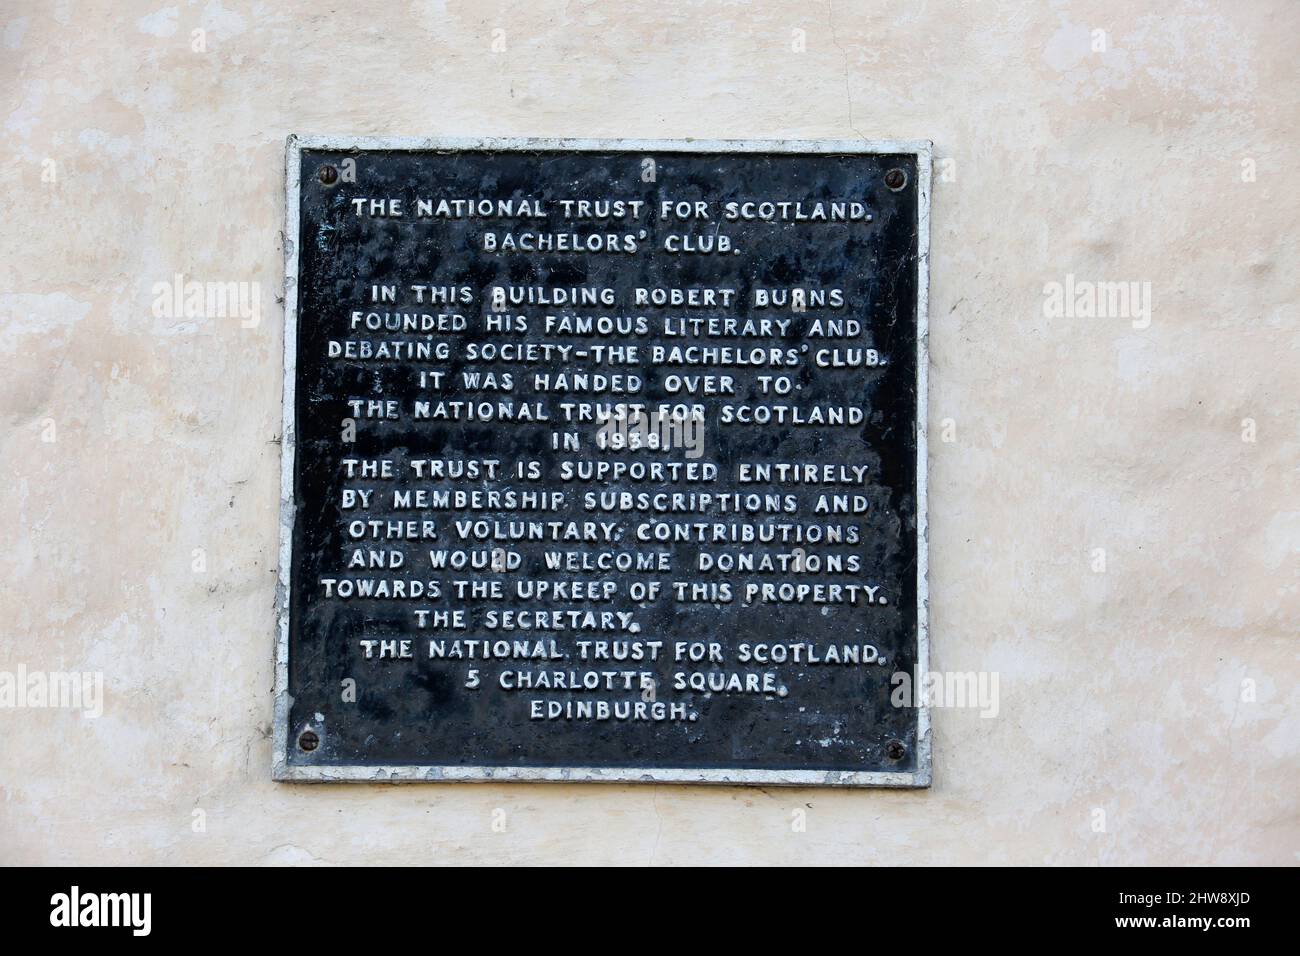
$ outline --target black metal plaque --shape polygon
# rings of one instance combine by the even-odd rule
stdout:
[[[923,786],[929,783],[928,723],[919,698],[925,670],[925,314],[929,144],[518,141],[430,142],[291,139],[288,154],[285,429],[275,777],[288,780],[603,780]]]

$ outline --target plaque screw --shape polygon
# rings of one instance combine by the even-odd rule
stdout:
[[[333,185],[337,180],[338,176],[337,169],[332,165],[326,165],[321,166],[318,172],[318,177],[321,183],[327,185]]]
[[[903,759],[906,755],[907,751],[906,747],[901,741],[895,740],[890,740],[886,746],[886,755],[891,760],[897,761]]]
[[[896,192],[901,190],[907,185],[907,175],[905,171],[900,168],[892,168],[885,173],[884,180],[885,184],[890,190]]]
[[[313,730],[306,730],[300,736],[298,742],[300,748],[306,752],[312,752],[319,746],[320,738]]]

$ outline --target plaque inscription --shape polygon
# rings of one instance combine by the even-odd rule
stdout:
[[[288,150],[285,424],[274,777],[284,780],[601,780],[925,786],[930,778],[928,717],[912,689],[926,686],[925,317],[930,156],[928,143],[553,141],[398,141],[291,137]]]

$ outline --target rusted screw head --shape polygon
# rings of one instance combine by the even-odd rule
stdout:
[[[895,740],[890,740],[886,746],[886,754],[889,759],[895,761],[903,759],[906,755],[907,751],[906,747],[901,741]]]
[[[320,167],[318,174],[319,181],[326,185],[332,185],[337,181],[338,175],[337,169],[332,165],[327,164]]]
[[[298,744],[301,749],[306,752],[313,752],[319,745],[320,739],[317,733],[311,730],[306,730],[300,736],[298,740]]]
[[[907,175],[905,171],[900,168],[892,168],[885,173],[884,180],[886,186],[893,191],[899,191],[905,187],[907,183]]]

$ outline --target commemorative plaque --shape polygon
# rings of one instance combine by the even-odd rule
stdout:
[[[283,467],[274,777],[285,781],[536,780],[926,786],[931,778],[928,718],[920,696],[926,665],[925,431],[929,144],[892,142],[424,141],[291,137],[288,149]]]

